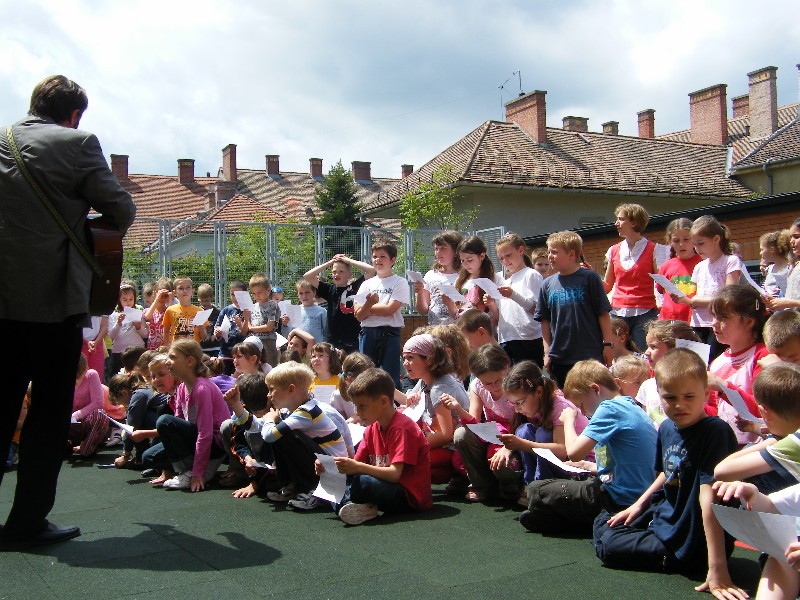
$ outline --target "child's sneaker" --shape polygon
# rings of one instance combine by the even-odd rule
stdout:
[[[322,501],[318,498],[310,493],[302,493],[297,495],[297,497],[288,502],[289,506],[295,509],[311,511],[318,508],[322,505]]]
[[[376,504],[366,504],[349,502],[342,507],[339,512],[339,518],[345,523],[351,525],[359,525],[378,516],[378,509]]]
[[[189,489],[191,486],[191,477],[192,477],[190,472],[184,472],[168,480],[163,483],[163,487],[166,489],[176,490],[183,489]]]
[[[275,502],[288,502],[298,496],[298,494],[295,490],[292,484],[284,487],[277,491],[271,491],[267,493],[268,500]]]
[[[122,429],[115,427],[113,427],[110,434],[105,444],[105,447],[113,447],[118,445],[122,443]]]

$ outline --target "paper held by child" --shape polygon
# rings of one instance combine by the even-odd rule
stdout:
[[[761,424],[764,424],[763,419],[755,416],[750,412],[748,407],[741,395],[737,391],[724,386],[721,393],[723,393],[742,419],[743,419]]]
[[[499,289],[495,282],[490,279],[486,278],[476,278],[472,280],[474,284],[478,286],[488,295],[494,300],[499,301],[503,299],[503,297],[500,293]]]
[[[354,423],[348,423],[349,428],[352,440],[354,446],[360,443],[363,439],[366,427],[362,425]]]
[[[467,300],[453,285],[446,283],[439,283],[435,285],[438,288],[439,292],[452,300],[456,302],[467,302]]]
[[[207,309],[201,311],[196,314],[192,322],[192,325],[197,326],[204,326],[208,320],[209,317],[213,309]]]
[[[333,393],[337,390],[336,386],[330,385],[315,385],[313,390],[314,398],[319,402],[323,402],[326,404],[331,404]]]
[[[101,409],[97,412],[99,412],[107,417],[109,421],[126,432],[126,433],[131,434],[134,432],[134,428],[130,425],[124,424],[114,419],[108,415],[105,411]]]
[[[490,421],[488,422],[467,424],[466,427],[481,439],[489,443],[496,444],[500,444],[498,437],[501,433],[498,426],[497,422]]]
[[[278,305],[282,316],[289,316],[288,330],[297,328],[301,328],[302,322],[301,305],[292,305],[290,300],[278,301]]]
[[[279,333],[276,333],[276,348],[281,348],[287,344],[288,344],[288,339]]]
[[[421,397],[417,404],[412,406],[408,405],[404,408],[403,413],[406,416],[416,423],[418,422],[423,415],[425,411],[425,403],[423,398]]]
[[[123,325],[128,324],[132,324],[137,322],[141,322],[143,317],[143,311],[135,308],[129,307],[124,307],[123,312],[125,316],[123,320]]]
[[[239,307],[242,311],[247,310],[252,312],[254,305],[249,292],[241,290],[234,290],[233,293]]]
[[[334,458],[326,454],[316,454],[317,458],[322,465],[324,471],[321,476],[317,488],[311,493],[315,496],[322,499],[338,503],[342,501],[346,488],[346,476],[338,471]]]
[[[680,297],[685,297],[686,293],[681,290],[671,281],[665,276],[661,274],[657,274],[651,273],[650,277],[658,284],[668,293],[673,294]]]
[[[786,563],[785,551],[790,544],[797,541],[796,518],[792,516],[745,510],[714,504],[712,509],[722,528],[738,540],[768,554],[777,560]]]
[[[572,466],[559,459],[550,449],[534,448],[534,453],[562,469],[562,470],[573,473],[588,473],[587,470]]]
[[[413,283],[420,282],[424,282],[424,276],[419,272],[411,270],[406,270],[406,279]]]
[[[231,327],[231,322],[227,315],[224,315],[223,319],[220,325],[220,329],[223,340],[226,342],[228,341]]]
[[[683,339],[675,339],[676,348],[685,348],[694,352],[704,361],[704,364],[709,365],[710,351],[711,348],[709,344]]]
[[[746,283],[750,285],[759,292],[760,295],[765,296],[768,294],[759,284],[754,281],[746,268],[742,270],[742,280],[744,280],[739,283]]]

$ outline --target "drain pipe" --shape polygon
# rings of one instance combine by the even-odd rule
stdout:
[[[768,179],[769,186],[768,189],[768,195],[771,196],[773,195],[773,176],[769,172],[769,166],[772,161],[772,158],[768,158],[764,164],[763,170]]]

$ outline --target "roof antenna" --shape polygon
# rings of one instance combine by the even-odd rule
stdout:
[[[525,96],[524,95],[524,93],[522,89],[521,78],[521,71],[519,70],[514,72],[513,71],[512,75],[517,75],[519,80],[519,97]]]
[[[505,84],[511,79],[507,78],[498,88],[500,91],[500,121],[503,121],[505,117],[505,112],[503,98],[503,92]]]

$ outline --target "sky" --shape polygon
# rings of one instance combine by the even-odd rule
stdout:
[[[34,84],[48,75],[60,72],[86,88],[90,102],[80,127],[98,135],[106,155],[128,154],[130,173],[177,175],[177,159],[194,158],[196,175],[217,174],[224,146],[236,143],[238,168],[265,169],[265,154],[280,154],[281,171],[309,172],[309,157],[322,158],[325,172],[340,159],[348,169],[353,161],[371,161],[373,177],[400,177],[402,163],[418,167],[487,120],[503,120],[503,104],[524,91],[547,90],[547,126],[561,127],[564,115],[588,117],[590,131],[600,131],[602,122],[616,120],[623,135],[637,135],[637,111],[654,108],[657,135],[690,127],[688,93],[719,83],[727,84],[729,112],[731,98],[748,92],[747,73],[768,66],[777,66],[779,105],[797,102],[800,25],[793,2],[712,1],[682,0],[659,1],[407,0],[401,2],[341,0],[161,0],[84,0],[0,0],[4,24],[0,31],[0,122],[9,123],[24,118]]]

